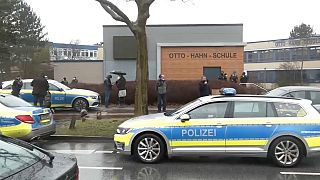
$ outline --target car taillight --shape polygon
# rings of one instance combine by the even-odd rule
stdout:
[[[79,180],[79,167],[77,165],[76,174],[76,178],[74,179]]]
[[[35,122],[33,118],[29,115],[19,115],[15,117],[17,118],[16,119],[20,120],[20,121],[25,123],[32,124]]]

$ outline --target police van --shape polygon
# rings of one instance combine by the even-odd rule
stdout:
[[[115,146],[118,151],[124,154],[133,155],[138,159],[144,163],[154,163],[158,162],[167,156],[210,155],[218,155],[216,154],[257,157],[266,157],[270,159],[277,165],[281,167],[292,167],[297,165],[304,157],[308,157],[316,154],[320,152],[320,114],[311,104],[310,100],[283,97],[273,97],[253,95],[237,95],[234,89],[226,88],[220,92],[224,95],[202,97],[179,108],[171,112],[147,115],[133,118],[121,124],[118,128],[114,136]]]

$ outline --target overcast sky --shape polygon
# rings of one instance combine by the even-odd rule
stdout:
[[[192,2],[183,3],[179,0],[174,1],[170,0],[156,0],[151,7],[148,24],[216,24],[243,23],[244,27],[244,42],[278,39],[288,38],[290,30],[295,26],[302,23],[310,24],[314,29],[316,33],[320,34],[320,0],[192,0]],[[103,41],[103,25],[123,24],[112,19],[95,0],[25,0],[33,9],[34,11],[41,19],[42,24],[45,25],[49,40],[53,42],[69,43],[73,40],[79,39],[81,44],[94,44]],[[126,2],[126,0],[113,0],[113,2],[128,15],[131,20],[135,20],[136,15],[136,7],[134,2]]]

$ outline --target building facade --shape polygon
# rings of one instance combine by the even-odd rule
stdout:
[[[303,77],[303,82],[311,84],[320,82],[320,37],[310,37],[312,38],[298,39],[285,39],[265,41],[247,43],[245,48],[244,63],[244,68],[248,74],[250,82],[259,83],[265,83],[269,88],[273,88],[279,84],[279,82],[286,80],[297,84],[301,82],[301,77]],[[303,67],[302,76],[301,73],[301,67]]]
[[[243,56],[244,52],[243,33],[243,24],[209,24],[189,25],[183,24],[181,25],[147,25],[147,32],[148,51],[149,67],[149,80],[156,80],[161,73],[165,75],[168,80],[195,80],[200,79],[202,75],[206,75],[210,79],[216,79],[222,70],[230,75],[234,71],[241,75],[244,65]],[[106,25],[104,28],[104,65],[104,76],[114,70],[122,71],[127,73],[126,79],[134,82],[136,73],[136,57],[137,47],[132,33],[127,26],[117,25]]]
[[[101,60],[103,56],[103,50],[102,46],[96,45],[85,45],[73,44],[55,43],[51,43],[50,46],[50,53],[51,61],[68,60]],[[102,55],[101,53],[102,50]]]

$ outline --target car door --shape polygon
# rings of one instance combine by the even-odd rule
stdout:
[[[172,134],[172,138],[170,144],[172,148],[172,152],[176,154],[179,153],[187,153],[194,154],[216,152],[225,152],[225,126],[222,121],[226,114],[228,108],[228,102],[214,102],[210,103],[204,104],[190,110],[183,115],[176,119],[171,130]],[[183,119],[185,115],[189,116],[189,119]]]
[[[274,105],[271,103],[256,101],[233,101],[231,108],[231,118],[225,119],[226,129],[226,151],[229,153],[263,153],[264,149],[262,148],[267,144],[269,139],[273,134],[276,128],[277,128],[277,124],[272,123],[274,122],[276,115],[276,111]]]
[[[23,81],[23,86],[20,92],[20,97],[24,100],[32,104],[33,104],[33,97],[32,93],[33,87],[31,86],[31,82],[29,82]]]
[[[49,82],[49,91],[51,94],[51,107],[65,107],[66,105],[66,94],[64,90]]]

